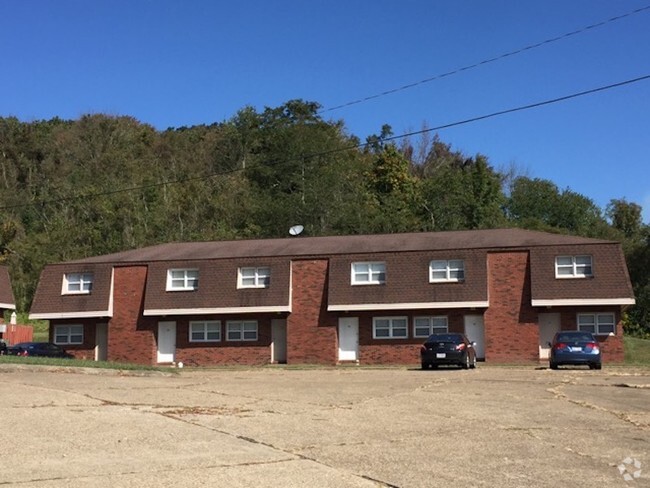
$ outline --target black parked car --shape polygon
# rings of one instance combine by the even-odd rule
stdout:
[[[8,347],[7,354],[16,356],[37,357],[73,358],[73,356],[60,346],[53,343],[45,342],[24,342]]]
[[[421,348],[421,369],[436,368],[440,365],[456,365],[465,369],[476,368],[476,354],[474,346],[463,333],[446,333],[442,334],[431,334]]]
[[[551,348],[549,360],[551,369],[557,369],[559,365],[588,365],[590,369],[601,369],[602,365],[600,348],[597,340],[592,333],[580,331],[563,331],[555,334],[553,341],[549,345]]]

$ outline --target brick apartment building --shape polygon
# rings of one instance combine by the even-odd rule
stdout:
[[[623,360],[621,312],[635,301],[621,247],[617,242],[514,229],[490,230],[206,242],[172,243],[45,266],[42,273],[30,313],[31,318],[50,320],[50,338],[80,358],[149,364],[182,363],[191,366],[234,364],[300,363],[333,364],[350,361],[365,364],[418,364],[420,343],[433,331],[465,332],[475,343],[479,357],[488,362],[537,362],[548,357],[547,343],[557,330],[580,329],[596,332],[606,363]]]

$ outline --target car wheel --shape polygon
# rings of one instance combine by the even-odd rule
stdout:
[[[602,364],[601,363],[597,363],[594,365],[594,369],[599,370],[603,369],[602,368]]]
[[[477,366],[477,361],[476,356],[474,356],[470,366],[471,369],[475,369]]]
[[[550,362],[550,369],[555,370],[559,369],[558,368],[558,365],[556,363],[552,362]]]
[[[422,362],[424,363],[421,363],[421,368],[422,370],[426,370],[429,369],[429,365],[430,364]]]
[[[470,360],[468,352],[465,356],[465,361],[462,363],[461,367],[464,369],[469,369],[470,367]]]
[[[438,365],[437,364],[433,364],[432,363],[431,368],[435,370],[436,369],[438,369]]]

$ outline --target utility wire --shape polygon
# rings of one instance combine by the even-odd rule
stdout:
[[[337,110],[379,98],[412,88],[424,84],[447,77],[516,55],[574,36],[584,33],[588,31],[639,13],[650,10],[650,4],[632,11],[586,26],[574,31],[533,44],[469,65],[459,68],[418,81],[362,98],[331,107],[322,109],[318,113],[320,114]]]
[[[382,142],[395,140],[467,124],[508,114],[557,103],[584,96],[644,81],[650,80],[650,74],[643,76],[559,97],[499,111],[437,126],[421,130],[383,138]],[[34,202],[0,207],[0,210],[4,210],[72,201],[115,194],[175,184],[183,183],[196,180],[201,180],[243,171],[243,168],[235,168],[205,175],[166,181],[164,182],[112,190],[104,192],[80,194],[81,195],[49,200],[42,200]],[[370,146],[372,142],[364,142],[344,147],[310,154],[284,161],[296,161],[325,156],[340,152],[363,148]]]

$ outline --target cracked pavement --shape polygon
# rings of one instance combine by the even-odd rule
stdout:
[[[35,487],[199,487],[203,486],[260,487],[477,487],[650,486],[650,370],[615,367],[596,372],[583,369],[550,370],[532,367],[491,367],[480,364],[476,371],[452,370],[423,371],[405,368],[285,368],[182,370],[178,375],[2,365],[0,369],[0,411],[6,443],[0,458],[0,486]],[[626,482],[617,468],[626,457],[641,461],[642,477]]]

